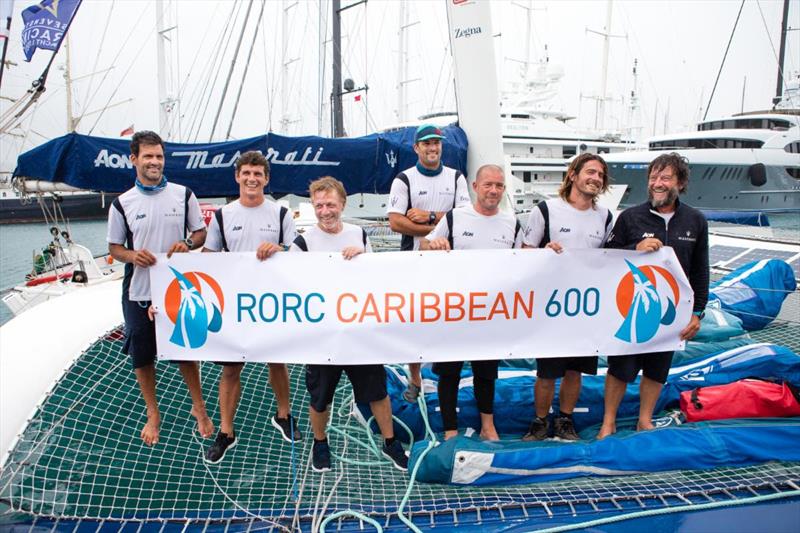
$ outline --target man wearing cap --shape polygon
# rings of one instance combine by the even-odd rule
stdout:
[[[680,334],[680,340],[690,340],[698,333],[708,297],[709,279],[708,225],[702,212],[679,201],[679,195],[687,190],[689,170],[686,160],[676,152],[660,155],[651,162],[647,170],[648,188],[648,200],[644,203],[627,209],[619,215],[606,246],[643,252],[654,252],[665,246],[672,247],[694,293],[693,313],[689,322]],[[671,366],[673,351],[609,357],[604,394],[604,417],[597,438],[602,439],[616,432],[616,415],[628,384],[635,380],[641,370],[642,376],[639,387],[640,403],[637,431],[653,429],[652,415]]]
[[[466,178],[457,170],[444,166],[441,161],[443,136],[440,129],[430,124],[423,124],[416,130],[413,148],[418,157],[416,165],[398,174],[392,182],[388,212],[389,223],[392,230],[402,235],[401,250],[419,250],[420,240],[431,232],[446,213],[459,206],[469,206],[471,202]],[[421,389],[420,363],[411,363],[409,367],[411,377],[407,388],[403,395],[408,402],[415,402]]]

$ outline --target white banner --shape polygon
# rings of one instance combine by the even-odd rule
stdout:
[[[439,252],[395,252],[363,254],[348,262],[335,253],[280,253],[261,263],[253,253],[203,253],[159,255],[157,264],[150,268],[159,355],[165,359],[338,364],[392,363],[511,358],[608,355],[683,349],[678,333],[689,323],[694,295],[671,247],[652,254],[615,250],[567,250],[560,255],[548,250],[494,250]]]

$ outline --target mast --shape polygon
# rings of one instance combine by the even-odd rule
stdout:
[[[399,48],[398,75],[398,99],[397,116],[398,122],[404,122],[407,118],[406,108],[407,104],[407,93],[406,95],[408,72],[408,38],[409,16],[407,3],[403,1],[400,4]]]
[[[490,2],[467,2],[463,3],[447,2],[447,10],[451,50],[453,55],[455,87],[459,124],[469,138],[467,157],[467,167],[473,178],[478,168],[484,164],[495,164],[505,168],[507,191],[511,189],[511,170],[507,168],[502,143],[499,97],[496,75],[494,40],[491,22]],[[500,206],[504,211],[511,208],[507,195]]]
[[[282,4],[281,33],[282,39],[281,98],[281,117],[280,121],[281,127],[281,132],[285,134],[289,134],[289,125],[291,122],[291,118],[289,114],[289,95],[290,91],[289,84],[289,66],[298,58],[289,58],[288,45],[289,23],[289,11],[298,5],[297,1],[289,3],[289,0],[283,0]]]
[[[173,114],[178,104],[176,96],[177,73],[175,67],[177,52],[177,27],[173,21],[174,4],[172,0],[157,0],[157,60],[159,115],[159,133],[165,139],[173,140],[173,133],[177,135],[175,140],[180,140],[180,130],[173,132],[174,123],[172,116],[179,116],[180,112]]]
[[[788,28],[789,0],[784,0],[783,9],[781,28],[781,36],[779,52],[777,83],[775,95],[776,95],[773,99],[773,104],[777,105],[782,100],[783,84],[783,69],[785,57],[786,45],[786,39]]]
[[[341,70],[341,0],[332,0],[332,14],[333,18],[332,31],[332,43],[333,81],[331,97],[332,107],[332,137],[336,138],[344,136],[342,101],[341,95],[342,91]]]
[[[65,50],[65,71],[64,76],[65,80],[66,106],[67,132],[71,133],[75,131],[75,122],[73,112],[72,91],[70,38],[67,34],[65,37],[66,41],[64,46]]]

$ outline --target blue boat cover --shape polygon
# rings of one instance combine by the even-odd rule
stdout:
[[[415,164],[417,157],[413,151],[414,127],[396,131],[355,138],[291,137],[269,134],[236,141],[201,144],[166,143],[166,159],[165,174],[169,180],[189,187],[200,197],[238,196],[239,189],[234,179],[234,164],[240,153],[250,150],[259,150],[268,158],[271,167],[270,180],[267,192],[276,196],[291,194],[307,196],[308,183],[324,175],[331,175],[343,182],[348,194],[365,193],[387,194],[392,180],[398,172]],[[129,140],[94,137],[71,133],[48,142],[19,156],[13,177],[63,183],[82,189],[116,193],[125,191],[132,186],[135,173],[130,162]],[[467,174],[467,137],[457,125],[443,127],[445,137],[442,157],[444,164]]]
[[[709,293],[709,303],[717,302],[722,309],[740,318],[745,330],[750,331],[763,329],[777,316],[786,297],[796,289],[796,282],[793,270],[789,264],[779,259],[765,259],[745,264],[712,284]]]
[[[766,227],[770,226],[770,222],[766,213],[758,211],[731,211],[709,210],[702,209],[701,211],[707,220],[712,221],[725,222],[735,224],[755,226]]]
[[[675,362],[655,407],[655,413],[672,408],[678,409],[680,393],[698,387],[725,384],[749,377],[781,379],[800,386],[800,357],[787,348],[770,344],[749,344],[692,358],[680,353],[676,354]],[[535,371],[517,368],[501,368],[496,385],[494,409],[496,428],[500,434],[521,437],[526,431],[534,414],[534,397]],[[601,368],[597,376],[583,376],[581,395],[573,415],[576,429],[581,430],[601,422],[603,413],[605,368]],[[425,437],[425,427],[418,404],[406,402],[401,396],[407,382],[396,369],[389,367],[387,371],[387,387],[392,404],[392,413],[411,429],[416,441]],[[466,369],[462,374],[458,396],[458,428],[472,427],[479,432],[480,420],[474,396],[471,372]],[[439,433],[443,431],[436,388],[438,377],[428,369],[423,367],[423,376],[428,419],[433,431]],[[627,388],[618,412],[619,419],[638,415],[639,399],[639,377]],[[365,420],[370,414],[368,405],[358,405]],[[741,344],[742,340],[734,340],[712,346],[728,346]],[[402,439],[407,439],[406,432],[397,427],[395,434]],[[557,386],[553,409],[558,409],[558,388]]]
[[[550,441],[534,442],[509,441],[491,442],[460,436],[439,444],[422,456],[430,441],[417,442],[412,449],[409,469],[422,459],[415,478],[422,482],[479,485],[520,484],[590,476],[613,476],[675,470],[701,470],[729,466],[747,466],[772,461],[800,461],[800,417],[726,420],[667,426],[644,432],[622,431],[605,439],[566,443]]]

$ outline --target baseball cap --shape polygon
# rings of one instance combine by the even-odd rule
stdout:
[[[430,124],[423,124],[416,129],[414,144],[425,140],[434,139],[444,139],[441,129],[437,127]]]

